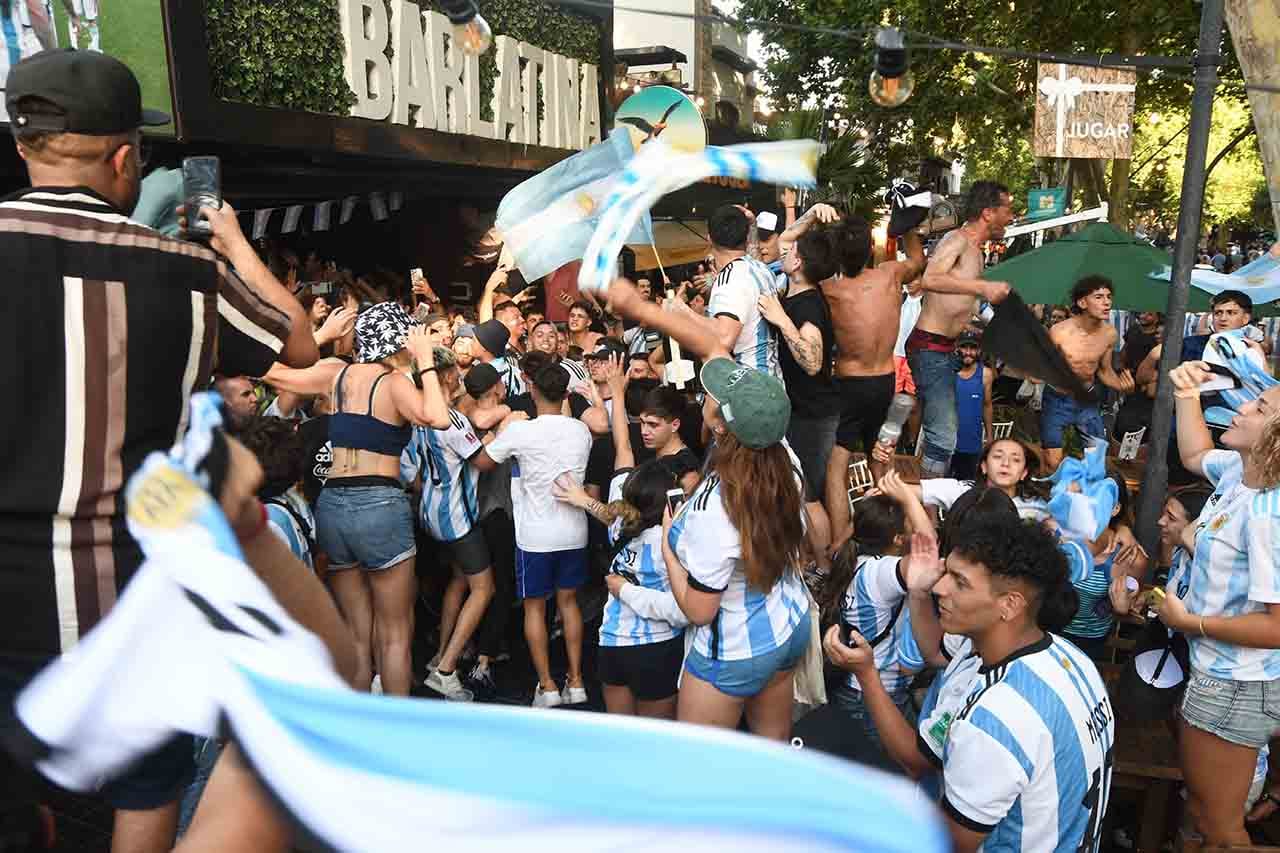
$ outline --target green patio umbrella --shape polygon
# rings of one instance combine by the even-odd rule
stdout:
[[[1172,256],[1104,222],[1099,222],[991,267],[982,274],[984,279],[1008,282],[1028,303],[1067,304],[1071,288],[1079,279],[1089,275],[1102,275],[1111,280],[1115,287],[1113,308],[1121,310],[1164,312],[1167,307],[1169,282],[1149,277],[1172,264]],[[1209,294],[1191,286],[1187,311],[1194,312],[1209,311]]]

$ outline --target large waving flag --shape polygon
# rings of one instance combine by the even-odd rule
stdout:
[[[1193,268],[1191,275],[1191,284],[1203,291],[1215,295],[1225,290],[1238,290],[1248,294],[1256,306],[1280,300],[1280,242],[1271,249],[1253,261],[1228,274],[1209,269]],[[1171,281],[1172,267],[1165,267],[1161,272],[1153,273],[1151,277]]]
[[[525,181],[507,193],[500,204],[495,224],[514,256],[521,273],[529,281],[541,278],[570,262],[582,258],[598,219],[603,203],[634,153],[630,134],[617,130],[604,140],[562,161]],[[647,215],[634,222],[626,237],[629,243],[649,243],[653,240],[651,219]]]
[[[647,220],[650,208],[664,195],[709,177],[719,176],[805,188],[816,187],[816,169],[822,146],[813,140],[796,140],[766,143],[753,143],[723,147],[709,146],[697,152],[677,152],[657,138],[646,142],[611,189],[604,203],[604,209],[586,250],[579,278],[579,289],[604,292],[613,278],[618,256],[625,242],[638,242],[628,236],[637,223]]]
[[[732,732],[614,715],[556,712],[369,695],[352,691],[336,676],[325,646],[287,614],[242,560],[226,520],[186,466],[192,452],[150,457],[129,485],[129,524],[149,557],[109,616],[69,655],[45,670],[17,699],[16,719],[2,741],[60,786],[90,790],[178,730],[207,736],[229,730],[265,789],[324,849],[376,851],[433,845],[449,851],[694,849],[933,852],[950,848],[935,812],[908,784],[876,771]]]

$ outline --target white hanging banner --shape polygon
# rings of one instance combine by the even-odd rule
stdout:
[[[399,191],[394,191],[389,194],[389,209],[393,212],[397,212],[402,208],[403,202],[403,193]]]
[[[317,203],[315,210],[313,224],[313,231],[327,231],[330,227],[330,220],[332,207],[335,202],[329,201]]]
[[[265,235],[270,218],[275,208],[266,208],[254,212],[253,239],[256,240],[260,239]]]
[[[351,219],[359,196],[348,196],[343,200],[339,220],[339,224],[345,224]]]
[[[287,207],[282,227],[282,233],[292,233],[297,230],[299,222],[303,209],[303,205],[296,205]]]
[[[370,194],[369,201],[371,211],[373,218],[377,221],[381,221],[387,219],[388,215],[387,203],[384,194],[380,192],[375,192]]]

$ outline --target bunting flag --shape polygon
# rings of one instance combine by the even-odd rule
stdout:
[[[500,204],[495,223],[524,278],[533,281],[546,276],[566,265],[583,257],[600,217],[603,203],[620,179],[626,165],[635,155],[629,132],[617,132],[598,143],[529,178],[508,192]],[[652,226],[646,210],[633,225],[627,237],[629,242],[652,243]]]
[[[303,205],[293,205],[286,209],[282,226],[282,233],[292,233],[297,230],[303,209]]]
[[[343,199],[339,220],[339,224],[345,225],[351,218],[353,214],[359,197],[353,195]]]
[[[0,738],[11,753],[67,789],[90,791],[178,731],[207,736],[230,733],[273,801],[326,850],[403,850],[405,839],[454,851],[643,849],[654,846],[705,849],[939,853],[951,847],[936,810],[909,783],[878,771],[739,733],[629,716],[563,712],[380,696],[352,691],[338,678],[324,643],[292,619],[246,564],[226,519],[196,476],[213,456],[220,419],[214,394],[193,396],[192,429],[171,455],[151,454],[127,487],[128,523],[148,558],[111,612],[70,655],[50,665],[20,694]]]
[[[253,239],[257,240],[265,236],[268,224],[272,214],[275,208],[267,208],[254,211]]]
[[[325,231],[329,230],[331,213],[334,202],[327,201],[316,204],[313,225],[313,231]]]
[[[635,226],[662,196],[709,177],[731,177],[749,181],[805,188],[816,187],[816,168],[823,146],[812,140],[753,143],[725,147],[709,146],[697,152],[682,153],[672,150],[658,138],[646,142],[631,160],[606,197],[595,231],[587,247],[579,277],[579,289],[603,293],[613,279],[619,253]]]

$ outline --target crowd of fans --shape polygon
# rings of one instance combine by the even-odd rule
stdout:
[[[352,641],[349,681],[357,688],[407,696],[416,685],[463,703],[492,695],[496,669],[515,652],[507,626],[517,601],[534,675],[527,699],[537,709],[587,704],[594,672],[607,712],[679,720],[791,739],[797,699],[813,699],[812,668],[829,668],[830,704],[858,736],[857,756],[921,779],[944,811],[958,850],[1098,849],[1116,752],[1116,712],[1099,669],[1118,620],[1154,618],[1188,641],[1190,668],[1177,731],[1191,819],[1210,843],[1248,843],[1244,814],[1263,793],[1253,783],[1280,714],[1280,498],[1280,390],[1243,405],[1224,431],[1205,424],[1203,336],[1188,338],[1172,381],[1177,399],[1176,457],[1185,480],[1168,498],[1157,555],[1135,541],[1125,476],[1112,473],[1119,500],[1099,537],[1074,539],[1052,522],[1041,480],[1077,445],[1146,422],[1160,353],[1161,317],[1139,313],[1122,338],[1112,319],[1112,282],[1087,277],[1038,314],[1079,382],[1098,391],[1091,404],[982,358],[983,311],[1007,298],[1009,285],[982,279],[984,249],[1014,218],[1007,188],[980,180],[968,192],[962,225],[926,253],[915,233],[877,264],[869,224],[826,204],[764,217],[732,205],[711,214],[707,263],[566,301],[559,324],[504,253],[475,307],[443,303],[425,279],[348,275],[318,261],[256,256],[228,208],[201,211],[213,227],[210,248],[159,239],[165,269],[136,249],[141,228],[120,217],[137,197],[137,107],[124,92],[119,122],[88,135],[14,125],[36,189],[0,207],[4,238],[16,247],[78,245],[68,221],[96,234],[93,249],[115,265],[103,298],[75,253],[47,252],[9,337],[59,365],[57,394],[31,392],[27,426],[7,428],[7,447],[31,449],[0,502],[5,584],[22,564],[28,588],[5,588],[29,614],[8,622],[5,650],[32,664],[64,651],[102,614],[137,560],[118,519],[118,490],[141,458],[133,448],[163,449],[182,428],[185,398],[204,385],[222,394],[226,425],[262,466],[264,527],[237,531],[246,542],[266,529],[292,554],[294,577],[325,585]],[[133,770],[116,792],[117,832],[159,850],[173,838],[168,810],[188,772],[193,746],[180,741]],[[128,412],[155,409],[145,435],[102,400],[83,348],[97,346],[113,382],[128,383]],[[157,312],[201,321],[133,347],[160,320],[133,308],[158,292],[147,280],[191,282]],[[1249,296],[1230,290],[1214,297],[1213,331],[1253,329]],[[8,87],[10,114],[46,116],[68,109],[20,79]],[[881,430],[897,395],[917,398],[900,442]],[[1016,432],[996,433],[995,404],[1040,412]],[[442,587],[438,624],[416,624],[421,588]],[[861,453],[874,486],[853,500],[849,469]],[[90,300],[105,299],[105,327],[88,332]],[[42,232],[39,206],[55,208],[61,231]],[[108,553],[112,566],[76,562],[87,547]],[[425,635],[434,657],[416,669],[412,650]],[[1241,334],[1242,359],[1270,342]],[[127,288],[129,340],[116,344],[123,316]],[[563,644],[564,677],[551,662]],[[1154,577],[1164,597],[1141,589]]]

